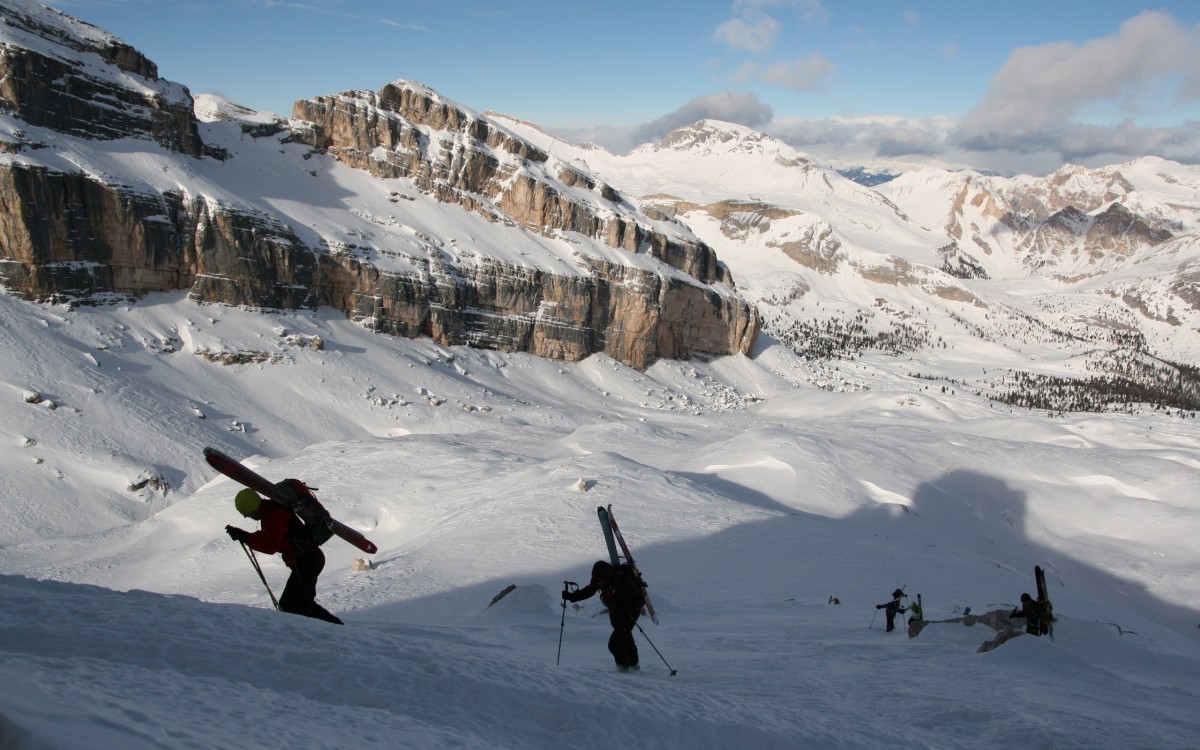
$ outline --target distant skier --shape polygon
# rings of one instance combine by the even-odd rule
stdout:
[[[315,601],[317,580],[325,564],[325,556],[318,546],[312,543],[310,532],[293,512],[275,502],[264,502],[260,496],[251,489],[243,489],[235,496],[235,507],[245,517],[256,519],[261,523],[261,529],[252,533],[228,524],[224,529],[233,540],[247,545],[253,550],[267,554],[279,553],[291,572],[279,601],[280,610],[323,620],[337,624],[343,624],[339,618],[329,612]]]
[[[619,671],[637,670],[639,666],[639,655],[632,632],[646,600],[641,586],[632,570],[625,564],[615,566],[605,561],[597,561],[593,566],[590,584],[573,592],[563,589],[562,598],[567,601],[576,602],[590,598],[598,592],[602,602],[607,608],[613,632],[608,641],[608,649],[613,656]]]
[[[1039,601],[1035,601],[1029,593],[1023,593],[1020,598],[1022,607],[1014,609],[1009,618],[1025,617],[1026,621],[1026,633],[1039,636],[1049,633],[1049,619],[1047,615],[1045,606]]]
[[[905,595],[901,589],[896,589],[892,595],[892,600],[886,603],[877,605],[876,609],[885,609],[887,618],[886,632],[892,632],[895,628],[895,618],[898,613],[903,613],[908,610],[901,605],[901,600]]]

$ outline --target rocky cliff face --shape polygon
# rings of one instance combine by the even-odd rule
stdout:
[[[185,288],[196,301],[269,308],[332,305],[380,332],[572,360],[600,351],[640,369],[660,358],[748,352],[759,329],[758,311],[732,292],[732,279],[709,247],[677,227],[647,217],[590,174],[561,163],[495,124],[416,84],[397,82],[376,93],[355,93],[298,102],[292,122],[242,128],[246,134],[309,146],[305,159],[326,154],[382,180],[404,180],[414,206],[436,203],[481,216],[506,232],[578,246],[573,268],[560,270],[504,257],[501,238],[475,237],[467,253],[414,253],[389,234],[372,242],[372,258],[338,250],[307,226],[303,240],[288,216],[251,196],[236,197],[239,185],[195,181],[189,159],[238,158],[203,141],[187,89],[158,79],[154,64],[112,36],[31,2],[2,0],[0,35],[0,152],[12,155],[0,160],[0,284],[30,299],[92,302]],[[102,142],[119,138],[153,143],[151,157],[175,182],[83,169],[58,156],[71,150],[103,152]]]
[[[133,136],[151,138],[167,149],[198,156],[203,150],[187,89],[159,78],[156,66],[135,49],[99,29],[58,12],[29,3],[7,2],[0,6],[5,26],[0,57],[0,111],[10,112],[25,123],[89,139],[113,139]]]
[[[646,226],[648,217],[639,214],[613,188],[563,162],[551,162],[549,155],[485,118],[445,100],[419,84],[398,80],[378,92],[360,91],[296,102],[292,117],[313,123],[315,127],[296,136],[346,163],[383,178],[411,178],[418,189],[498,221],[508,219],[535,231],[559,230],[578,233],[632,253],[645,252],[705,283],[732,283],[726,269],[720,265],[712,249],[701,242],[674,237]],[[573,198],[570,193],[583,194],[587,199]]]

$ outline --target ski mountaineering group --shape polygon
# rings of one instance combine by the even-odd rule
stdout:
[[[377,552],[376,546],[360,533],[331,518],[308,486],[293,478],[274,484],[235,460],[210,447],[203,452],[209,465],[246,487],[235,495],[234,507],[244,517],[259,521],[260,528],[253,532],[227,524],[226,533],[242,546],[268,592],[277,610],[342,624],[341,620],[316,602],[316,584],[326,562],[320,546],[335,535],[368,553]],[[594,563],[589,583],[584,587],[567,580],[561,593],[563,613],[559,644],[560,653],[567,603],[577,603],[599,594],[613,630],[607,645],[619,671],[640,670],[639,654],[633,632],[636,627],[674,676],[676,674],[637,622],[644,611],[656,625],[658,620],[640,572],[612,514],[612,508],[600,506],[597,511],[610,559]],[[1002,632],[996,640],[979,648],[987,651],[1015,634],[1006,622],[1013,619],[1025,619],[1025,632],[1034,636],[1052,635],[1053,609],[1047,593],[1043,568],[1039,566],[1034,570],[1038,595],[1036,600],[1028,593],[1020,594],[1021,605],[1006,616]],[[890,600],[874,607],[885,612],[887,633],[895,630],[897,615],[911,612],[907,632],[913,638],[925,624],[921,595],[904,607],[905,591],[897,587]],[[280,554],[290,573],[281,596],[276,599],[253,553]],[[971,612],[967,607],[962,618],[941,622],[966,621]],[[841,604],[839,600],[831,596],[830,603]]]

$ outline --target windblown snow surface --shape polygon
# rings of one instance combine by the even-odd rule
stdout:
[[[817,369],[764,337],[753,356],[657,364],[643,374],[600,356],[572,364],[376,336],[331,310],[271,315],[191,303],[180,293],[122,306],[71,310],[0,299],[0,749],[186,748],[680,748],[1194,748],[1200,740],[1198,421],[1159,413],[1051,416],[1004,407],[912,377],[916,363],[880,354]],[[222,532],[226,523],[248,526],[232,507],[237,486],[205,465],[201,450],[211,444],[273,479],[302,478],[338,518],[374,539],[380,551],[371,557],[334,538],[318,599],[347,622],[341,627],[276,612],[243,551]],[[605,648],[609,627],[596,600],[563,609],[558,595],[566,580],[585,583],[592,562],[607,555],[594,509],[610,504],[650,585],[660,624],[641,619],[641,672],[618,674]],[[1022,591],[1034,591],[1033,566],[1045,566],[1057,615],[1053,638],[1019,635],[981,654],[998,633],[984,623],[932,622],[915,638],[886,630],[878,605],[897,587],[923,599],[928,621],[1012,609]],[[276,594],[287,576],[279,559],[258,556]],[[963,367],[979,368],[966,336],[954,344]]]

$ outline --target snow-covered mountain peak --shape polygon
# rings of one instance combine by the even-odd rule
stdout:
[[[418,81],[400,78],[392,80],[388,85],[396,90],[408,91],[426,98],[433,102],[456,107],[465,110],[470,109],[457,102],[444,96],[432,88]],[[479,115],[472,110],[472,114]]]
[[[633,150],[629,156],[666,151],[704,155],[739,153],[746,154],[768,154],[798,165],[810,163],[811,159],[776,138],[745,126],[725,121],[706,119],[672,131],[654,144],[646,144]]]
[[[0,67],[18,70],[29,63],[21,61],[31,56],[62,66],[61,72],[73,67],[82,78],[134,91],[157,100],[159,108],[190,101],[190,94],[185,86],[158,78],[158,66],[117,36],[55,9],[30,0],[8,0],[0,10],[0,47],[5,51],[0,57]],[[6,110],[20,107],[22,87],[32,85],[29,71],[16,75],[5,73],[3,78],[10,78]]]
[[[281,122],[282,118],[274,113],[258,111],[240,104],[221,96],[213,94],[199,94],[194,97],[193,109],[197,119],[201,122],[234,122],[255,125],[263,125]]]
[[[12,34],[19,34],[30,30],[32,26],[40,27],[37,34],[42,38],[50,36],[74,46],[81,40],[96,48],[126,46],[125,42],[111,33],[61,11],[30,0],[10,0],[3,9],[4,13],[3,22],[0,26],[0,38]]]

